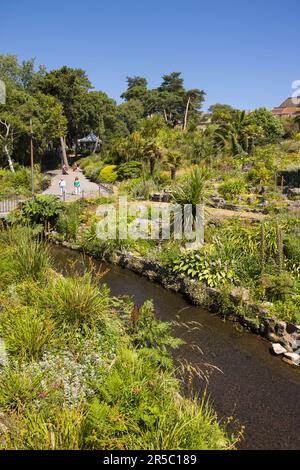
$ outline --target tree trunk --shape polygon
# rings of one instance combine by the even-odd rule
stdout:
[[[168,124],[168,120],[166,110],[164,109],[163,111],[164,115],[165,123]]]
[[[62,155],[64,164],[66,165],[67,169],[69,169],[69,166],[67,158],[66,149],[65,140],[63,136],[60,137],[61,149]]]
[[[99,140],[98,136],[93,150],[93,153],[97,153],[96,152],[98,146]]]
[[[150,159],[150,175],[153,176],[154,172],[155,161],[154,159]]]
[[[185,113],[183,126],[183,130],[185,131],[187,127],[188,115],[189,108],[191,99],[191,97],[189,97],[187,103]]]
[[[11,172],[15,173],[15,172],[12,160],[10,155],[8,149],[7,145],[4,146],[4,151],[7,157],[9,166]]]
[[[171,177],[172,181],[175,181],[176,175],[176,166],[172,166],[171,169]]]

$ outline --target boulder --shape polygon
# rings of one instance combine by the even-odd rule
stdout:
[[[281,344],[277,343],[272,343],[272,347],[273,351],[276,355],[281,355],[287,353],[287,351]]]
[[[295,353],[288,353],[288,352],[284,354],[284,357],[289,360],[292,361],[293,365],[299,366],[300,362],[300,355]]]
[[[235,303],[238,302],[246,302],[250,300],[250,290],[246,288],[242,287],[235,287],[235,288],[231,290],[230,294],[232,299]]]
[[[289,188],[287,194],[290,197],[300,197],[300,188]]]

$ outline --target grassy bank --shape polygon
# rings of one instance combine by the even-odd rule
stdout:
[[[176,378],[174,366],[169,351],[181,343],[170,335],[170,325],[157,321],[150,300],[137,310],[129,298],[113,298],[97,274],[86,273],[81,277],[76,273],[64,279],[52,269],[47,245],[36,240],[29,229],[21,227],[0,231],[1,258],[0,263],[0,335],[5,345],[6,352],[2,351],[0,375],[0,446],[7,449],[227,449],[234,446],[233,439],[229,438],[207,401],[184,398],[181,393],[180,379]]]

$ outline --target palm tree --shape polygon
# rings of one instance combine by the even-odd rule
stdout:
[[[150,168],[150,174],[153,178],[154,173],[155,165],[157,161],[162,159],[163,153],[163,151],[159,144],[153,140],[149,140],[151,141],[145,141],[145,143],[143,151],[143,158],[144,160],[149,162]]]
[[[222,124],[219,127],[216,131],[215,138],[217,145],[221,148],[228,148],[234,156],[245,152],[249,154],[253,151],[255,137],[261,136],[261,128],[258,126],[250,123],[245,112],[246,111],[234,110],[230,121]]]
[[[181,156],[180,152],[173,150],[168,150],[166,154],[167,161],[169,166],[171,170],[171,179],[174,181],[176,177],[176,171],[180,164],[182,159],[182,154]]]

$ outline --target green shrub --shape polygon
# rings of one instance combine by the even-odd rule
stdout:
[[[17,221],[33,224],[45,224],[46,222],[53,226],[55,225],[61,212],[63,211],[63,205],[59,199],[55,196],[51,195],[43,195],[35,197],[33,200],[26,201],[22,204],[20,209],[17,215]]]
[[[135,198],[138,198],[148,200],[151,193],[155,191],[157,191],[157,187],[153,180],[147,180],[143,181],[143,179],[141,182],[137,184],[132,188],[131,193]]]
[[[279,275],[267,276],[263,276],[261,280],[261,286],[267,299],[272,302],[277,301],[283,301],[288,300],[293,293],[294,281],[290,274],[286,272],[284,272]]]
[[[290,260],[295,263],[300,263],[300,244],[299,239],[300,233],[292,233],[288,235],[287,235],[284,240],[284,253],[286,257]]]
[[[31,403],[38,398],[42,390],[41,382],[43,377],[33,369],[17,363],[6,366],[0,373],[0,406],[4,411],[13,410],[22,410],[27,405]]]
[[[244,192],[246,188],[245,183],[242,181],[237,179],[233,179],[225,182],[220,185],[218,189],[221,195],[226,199],[233,199]]]
[[[25,360],[37,359],[41,357],[46,347],[52,344],[54,339],[54,331],[55,327],[53,322],[32,308],[26,307],[16,307],[5,312],[5,313],[1,318],[1,327],[2,335],[5,341],[6,349],[9,354]]]
[[[38,414],[35,410],[27,409],[16,416],[14,426],[4,435],[5,449],[48,450],[80,450],[82,442],[82,433],[85,414],[83,406],[79,404],[71,408],[55,406],[48,407],[41,410]]]
[[[217,287],[229,283],[236,283],[237,278],[233,270],[231,269],[219,259],[213,259],[202,253],[196,252],[190,252],[181,256],[173,262],[173,271],[176,272],[187,275],[188,277],[195,278],[205,283],[210,287]]]
[[[141,175],[142,171],[142,166],[141,162],[135,161],[131,161],[126,163],[122,163],[118,168],[117,172],[117,176],[118,180],[122,181],[128,179],[132,179],[137,178]]]
[[[155,313],[153,301],[146,301],[136,315],[136,318],[133,314],[131,321],[130,334],[136,347],[156,348],[166,355],[169,347],[176,348],[183,344],[182,340],[175,339],[171,334],[171,324],[158,321],[155,317]]]
[[[99,174],[99,179],[101,182],[110,183],[114,183],[116,180],[118,175],[117,170],[117,166],[115,165],[108,165],[101,170]]]
[[[60,215],[56,225],[56,228],[58,232],[65,235],[68,240],[76,240],[81,220],[82,206],[76,202],[66,205],[65,209]]]
[[[50,307],[54,319],[61,324],[65,323],[74,328],[96,325],[104,325],[104,315],[109,311],[109,292],[105,285],[99,287],[92,278],[90,274],[86,273],[83,277],[77,274],[67,278],[59,278],[49,290],[45,292],[45,300],[46,306]]]
[[[33,237],[29,231],[23,230],[15,233],[10,242],[14,246],[14,250],[12,257],[15,271],[20,279],[26,277],[31,277],[36,280],[42,279],[47,275],[47,271],[50,266],[49,248],[46,242],[41,242]]]

